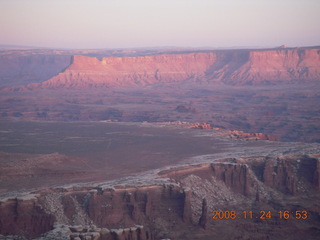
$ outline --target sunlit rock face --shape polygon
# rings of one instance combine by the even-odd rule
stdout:
[[[1,85],[10,87],[1,88],[0,100],[1,104],[0,119],[13,119],[57,121],[96,121],[104,120],[134,122],[152,122],[183,121],[195,123],[207,123],[214,127],[240,131],[233,134],[235,138],[257,138],[272,139],[268,136],[273,136],[277,139],[288,141],[319,142],[319,134],[320,130],[318,118],[320,96],[317,91],[319,87],[320,69],[319,47],[306,47],[304,48],[283,48],[259,50],[179,51],[153,51],[143,56],[144,52],[137,52],[127,55],[115,56],[115,52],[95,51],[53,51],[12,53],[4,51],[0,57],[0,71]],[[250,135],[242,134],[241,131]]]
[[[12,88],[15,89],[43,89],[68,88],[79,89],[97,87],[123,87],[144,86],[162,84],[200,82],[204,83],[217,82],[221,82],[231,85],[257,85],[274,84],[283,82],[312,81],[320,79],[320,58],[319,49],[315,48],[296,48],[294,49],[252,50],[235,50],[188,53],[178,53],[130,57],[105,57],[100,60],[98,58],[79,55],[72,56],[71,63],[65,70],[52,78],[39,84],[30,84],[25,87]]]

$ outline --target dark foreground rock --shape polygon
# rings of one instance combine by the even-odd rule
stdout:
[[[113,187],[106,183],[96,185],[92,187],[67,187],[41,190],[25,196],[12,199],[3,199],[0,205],[0,227],[1,239],[91,239],[145,240],[162,239],[295,239],[303,238],[312,239],[320,233],[319,220],[320,195],[319,191],[320,163],[319,155],[280,155],[276,157],[255,157],[224,159],[217,160],[211,163],[207,163],[170,169],[160,172],[158,177],[162,178],[164,182],[160,184],[153,184],[143,183],[132,186],[124,183]]]

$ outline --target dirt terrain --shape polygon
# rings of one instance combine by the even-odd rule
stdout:
[[[262,133],[277,136],[280,140],[289,141],[319,142],[320,128],[319,124],[320,96],[317,90],[319,86],[318,82],[300,85],[286,85],[251,87],[236,87],[221,85],[210,86],[204,85],[178,86],[151,88],[115,89],[67,90],[49,90],[18,92],[1,92],[0,97],[0,118],[4,120],[16,120],[20,119],[29,120],[54,121],[95,121],[106,120],[126,122],[141,122],[145,121],[152,122],[180,121],[208,123],[213,126],[233,130],[240,130],[251,133]]]
[[[178,164],[195,156],[211,154],[221,154],[230,153],[230,146],[234,148],[234,155],[242,155],[245,151],[262,152],[275,151],[292,146],[285,143],[264,141],[242,141],[233,141],[229,138],[237,136],[231,132],[211,129],[203,131],[196,129],[190,129],[180,124],[156,124],[92,122],[1,122],[0,156],[1,160],[0,176],[0,194],[5,194],[15,191],[27,191],[41,187],[46,187],[72,183],[112,180],[141,172]],[[235,149],[243,148],[239,153]]]

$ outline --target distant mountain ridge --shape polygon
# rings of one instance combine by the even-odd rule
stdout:
[[[26,45],[22,45],[6,44],[0,44],[0,50],[2,49],[6,49],[10,50],[15,49],[51,49],[47,47],[32,46]]]
[[[312,81],[320,80],[320,50],[317,46],[313,48],[282,48],[266,50],[226,50],[164,54],[141,56],[119,57],[105,57],[100,60],[95,57],[91,57],[80,55],[74,55],[69,66],[62,72],[48,80],[41,83],[32,83],[24,86],[16,87],[10,87],[9,89],[21,90],[32,89],[80,89],[100,87],[120,87],[143,86],[161,84],[189,82],[222,83],[229,85],[253,85],[276,84],[279,82]]]

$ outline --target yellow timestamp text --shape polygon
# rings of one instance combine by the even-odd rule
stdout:
[[[257,212],[251,211],[229,211],[215,210],[217,211],[212,211],[212,219],[270,219],[274,218],[285,219],[301,219],[303,220],[308,218],[308,212],[304,210],[291,211],[287,210],[283,210],[276,212],[267,211],[263,210]]]

